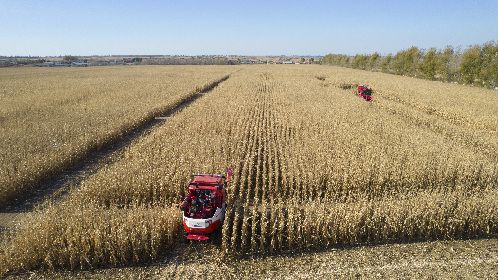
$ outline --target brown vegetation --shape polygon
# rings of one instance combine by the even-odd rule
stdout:
[[[180,67],[174,68],[149,67],[131,68],[45,68],[1,69],[0,105],[0,203],[3,204],[18,196],[41,181],[49,178],[84,158],[91,152],[111,143],[169,109],[174,107],[227,74],[226,69],[210,67],[205,67],[203,71],[196,71],[194,67]]]
[[[498,144],[496,112],[497,102],[492,91],[343,68],[312,66],[275,66],[241,67],[227,80],[127,150],[121,159],[97,172],[71,193],[64,201],[40,210],[4,244],[0,258],[0,272],[15,271],[38,267],[93,267],[103,265],[124,265],[153,259],[164,249],[175,245],[182,233],[180,210],[175,210],[184,195],[184,188],[190,174],[201,172],[220,173],[229,166],[234,169],[228,191],[230,205],[223,228],[222,249],[223,254],[269,253],[328,247],[341,244],[372,244],[386,242],[497,236],[498,230]],[[354,89],[341,89],[340,84],[361,84],[374,88],[374,101],[369,103],[353,94]]]

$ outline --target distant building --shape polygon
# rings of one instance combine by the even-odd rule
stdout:
[[[80,63],[72,62],[71,65],[71,67],[88,67],[88,63]]]
[[[36,64],[35,66],[40,67],[52,67],[56,64],[53,62],[44,62],[40,64]]]
[[[71,64],[67,62],[57,62],[53,65],[56,66],[63,67],[67,67],[71,66]]]

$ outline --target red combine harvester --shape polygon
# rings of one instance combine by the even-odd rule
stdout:
[[[372,99],[372,89],[370,89],[363,85],[364,86],[358,86],[358,95],[367,101],[371,101]]]
[[[219,233],[225,217],[226,201],[226,185],[229,179],[221,174],[197,174],[191,176],[191,180],[187,188],[188,194],[179,207],[183,212],[183,222],[185,230],[188,234],[185,237],[185,241],[194,240],[207,240],[211,238],[214,243],[216,233]],[[232,172],[230,168],[227,175],[229,177]]]

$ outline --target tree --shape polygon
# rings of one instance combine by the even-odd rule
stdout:
[[[408,75],[413,77],[417,76],[418,72],[417,70],[418,68],[418,64],[420,61],[420,57],[421,53],[419,49],[417,47],[413,46],[406,52],[405,59],[405,63],[406,71]]]
[[[464,82],[468,84],[474,84],[478,78],[480,73],[479,74],[482,63],[480,46],[476,45],[469,48],[463,52],[462,56],[461,71],[462,77]]]
[[[439,51],[436,54],[437,60],[436,75],[438,75],[443,81],[447,81],[448,82],[454,79],[456,68],[456,67],[452,68],[452,59],[455,53],[455,52],[453,48],[454,47],[447,45],[443,52]]]
[[[345,55],[331,54],[326,54],[322,59],[322,64],[338,66],[345,67],[349,67],[349,57]]]
[[[478,77],[481,81],[481,82],[484,87],[493,88],[498,84],[498,44],[492,42],[488,42],[481,47],[481,63],[480,72]]]
[[[418,68],[417,66],[420,60],[421,51],[416,47],[414,46],[407,50],[403,50],[397,53],[394,58],[393,65],[393,69],[395,74],[402,75],[413,76],[417,76],[418,72]]]
[[[380,68],[381,72],[415,77],[419,76],[426,79],[433,80],[441,80],[449,82],[457,82],[471,84],[495,89],[498,85],[498,43],[492,41],[481,45],[469,46],[466,50],[462,52],[460,47],[455,48],[448,46],[443,50],[438,50],[431,48],[425,53],[413,45],[410,49],[398,51],[394,57],[391,53],[383,58],[377,53],[370,55],[363,55],[357,54],[351,60],[350,56],[329,54],[323,57],[322,63],[332,65],[357,69],[370,70],[376,70]]]
[[[406,51],[404,50],[397,52],[393,59],[393,67],[392,67],[394,74],[401,75],[407,74],[406,73],[405,61]]]
[[[392,54],[388,54],[385,58],[382,59],[381,70],[384,73],[391,73],[391,66],[392,58]]]
[[[361,55],[357,54],[353,59],[351,66],[353,69],[357,69],[366,70],[367,65],[369,57],[368,55]]]
[[[377,62],[378,62],[380,57],[379,53],[376,52],[369,57],[369,62],[368,69],[373,70],[377,70]]]
[[[63,60],[71,63],[73,62],[77,62],[78,60],[79,59],[75,56],[67,55],[63,57]]]
[[[425,55],[423,58],[423,61],[419,64],[420,66],[419,68],[424,78],[431,80],[435,80],[436,71],[437,67],[437,61],[436,50],[435,48],[431,48]]]
[[[350,57],[346,55],[341,55],[339,58],[339,66],[346,67],[350,67]]]

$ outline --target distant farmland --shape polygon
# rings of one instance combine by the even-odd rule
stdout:
[[[86,151],[106,145],[170,107],[175,107],[191,94],[202,95],[149,133],[128,146],[120,158],[101,168],[70,191],[65,197],[38,209],[4,240],[0,256],[0,274],[37,268],[87,268],[130,265],[155,260],[169,249],[179,248],[183,230],[179,205],[184,197],[186,184],[191,173],[224,173],[229,166],[234,170],[228,189],[229,202],[219,254],[229,258],[250,254],[271,254],[347,245],[369,245],[382,243],[482,237],[496,237],[498,230],[498,102],[495,91],[350,69],[312,65],[252,65],[248,66],[166,66],[125,68],[49,69],[0,69],[0,100],[2,131],[2,174],[0,179],[4,201],[9,201],[38,182],[63,169],[65,165],[85,157]],[[373,88],[373,102],[366,102],[355,94],[355,86],[359,84]],[[212,88],[210,92],[200,93],[204,87]]]

